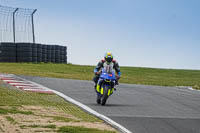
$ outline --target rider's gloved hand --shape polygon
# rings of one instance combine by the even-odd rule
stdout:
[[[99,70],[98,72],[95,72],[95,75],[99,75],[100,74]]]
[[[118,75],[116,75],[117,80],[121,79],[120,78],[120,76]]]

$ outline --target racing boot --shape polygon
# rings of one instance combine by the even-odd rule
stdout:
[[[119,84],[117,79],[115,82],[115,85],[118,85]]]

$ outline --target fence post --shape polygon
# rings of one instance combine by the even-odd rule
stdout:
[[[32,19],[32,29],[33,39],[33,43],[35,43],[35,39],[34,26],[34,22],[33,17],[34,13],[38,10],[36,8],[31,15]]]
[[[15,14],[19,8],[16,8],[13,13],[13,38],[15,44]]]

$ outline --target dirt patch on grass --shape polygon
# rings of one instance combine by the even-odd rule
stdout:
[[[19,131],[19,127],[6,119],[7,114],[6,116],[4,116],[0,115],[0,131],[2,132],[9,133],[13,133],[17,131],[18,129]]]
[[[112,131],[116,131],[115,129],[108,125],[102,122],[86,122],[82,121],[74,116],[67,114],[63,111],[57,108],[52,107],[34,106],[18,106],[20,107],[15,107],[18,112],[18,113],[9,113],[1,115],[0,116],[0,132],[12,133],[14,132],[18,133],[33,132],[57,132],[58,129],[63,126],[76,126],[88,128],[95,128],[104,131],[102,130]],[[19,113],[21,111],[29,111],[33,113],[27,114]],[[7,109],[5,108],[10,109],[10,107],[5,106],[2,108]],[[6,118],[10,118],[11,120],[10,121]]]

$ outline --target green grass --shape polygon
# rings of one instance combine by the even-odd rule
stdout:
[[[14,124],[14,125],[18,123],[11,117],[10,116],[6,116],[6,118],[9,122],[10,120],[10,123]]]
[[[191,70],[169,69],[158,69],[150,68],[130,67],[121,67],[122,76],[119,83],[138,84],[150,85],[171,86],[200,86],[200,70]],[[93,70],[96,66],[84,66],[80,65],[64,64],[41,63],[38,64],[26,63],[0,63],[0,73],[9,73],[21,75],[36,76],[50,77],[61,78],[75,79],[86,80],[92,80],[93,76]]]
[[[56,129],[56,125],[52,124],[50,125],[40,126],[43,128],[47,128]]]
[[[9,89],[4,87],[0,87],[0,116],[1,114],[5,114],[12,113],[10,114],[18,113],[28,115],[30,115],[34,113],[30,111],[21,111],[17,109],[19,107],[23,105],[31,105],[49,107],[55,107],[59,109],[64,111],[66,113],[74,116],[79,119],[80,119],[80,121],[94,122],[98,121],[100,122],[102,121],[93,116],[86,113],[76,106],[70,103],[65,101],[65,100],[54,94],[47,94],[30,92],[22,91],[18,89]],[[8,107],[10,108],[5,108]]]
[[[196,85],[192,87],[195,89],[200,90],[200,85]]]
[[[54,116],[54,118],[53,116],[54,120],[58,121],[67,122],[80,122],[80,121],[72,119],[72,118],[61,117],[59,116]]]
[[[17,114],[31,115],[34,113],[30,111],[21,111],[16,108],[17,107],[12,107],[11,109],[5,108],[1,108],[0,106],[0,114],[5,114],[12,113],[10,114],[15,114],[19,113]]]
[[[92,75],[93,67],[89,66],[85,66],[62,64],[43,63],[36,64],[28,63],[0,63],[0,73],[9,73],[22,75],[39,76],[52,77],[61,78],[80,79],[87,80],[91,80]]]
[[[7,114],[8,112],[8,110],[6,109],[0,108],[0,114]]]
[[[60,133],[116,133],[113,131],[105,131],[104,129],[104,131],[92,128],[79,127],[67,126],[62,126],[64,127],[60,127],[58,131]]]
[[[34,124],[32,125],[21,125],[20,127],[21,129],[25,129],[26,127],[35,128],[47,128],[56,129],[56,125],[53,124],[49,125],[38,125]]]
[[[122,69],[122,73],[126,73],[123,77],[124,82],[127,83],[131,83],[135,82],[135,84],[156,85],[167,86],[192,86],[200,84],[200,71],[198,70],[186,70],[168,69],[162,69],[144,68],[136,68],[126,67]]]

